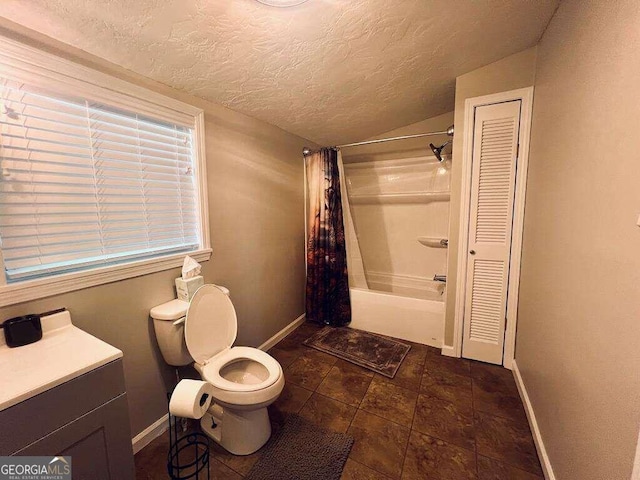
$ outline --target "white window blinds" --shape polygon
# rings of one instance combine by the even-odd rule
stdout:
[[[195,174],[196,167],[193,142],[193,128],[172,124],[83,99],[67,98],[0,78],[0,162],[0,239],[6,279],[10,282],[167,254],[197,250],[200,246],[199,205]]]

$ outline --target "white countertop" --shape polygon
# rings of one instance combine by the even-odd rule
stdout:
[[[10,348],[5,345],[4,333],[0,332],[0,411],[5,409],[108,363],[123,356],[120,350],[72,325],[70,313],[66,311],[42,318],[43,337],[40,341],[20,347]]]

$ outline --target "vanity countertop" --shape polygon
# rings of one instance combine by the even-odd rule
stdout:
[[[66,311],[42,318],[43,337],[40,341],[24,346],[13,348],[7,347],[4,341],[4,335],[0,332],[0,411],[10,407],[119,358],[123,356],[121,351],[76,327],[72,324],[69,312]]]

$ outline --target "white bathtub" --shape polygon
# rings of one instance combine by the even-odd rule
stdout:
[[[436,292],[426,298],[417,298],[368,289],[350,288],[352,315],[350,327],[441,348],[443,344],[445,307],[444,302],[444,296]]]

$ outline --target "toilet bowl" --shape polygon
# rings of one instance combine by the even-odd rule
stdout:
[[[151,312],[160,349],[167,363],[178,366],[188,364],[192,361],[201,378],[212,386],[213,403],[201,420],[201,427],[206,434],[228,451],[237,455],[247,455],[256,451],[265,444],[271,434],[271,427],[266,407],[277,399],[284,386],[284,376],[280,364],[267,353],[251,347],[233,347],[237,332],[237,319],[235,311],[226,289],[210,284],[199,288],[189,303],[177,299],[153,308]]]

